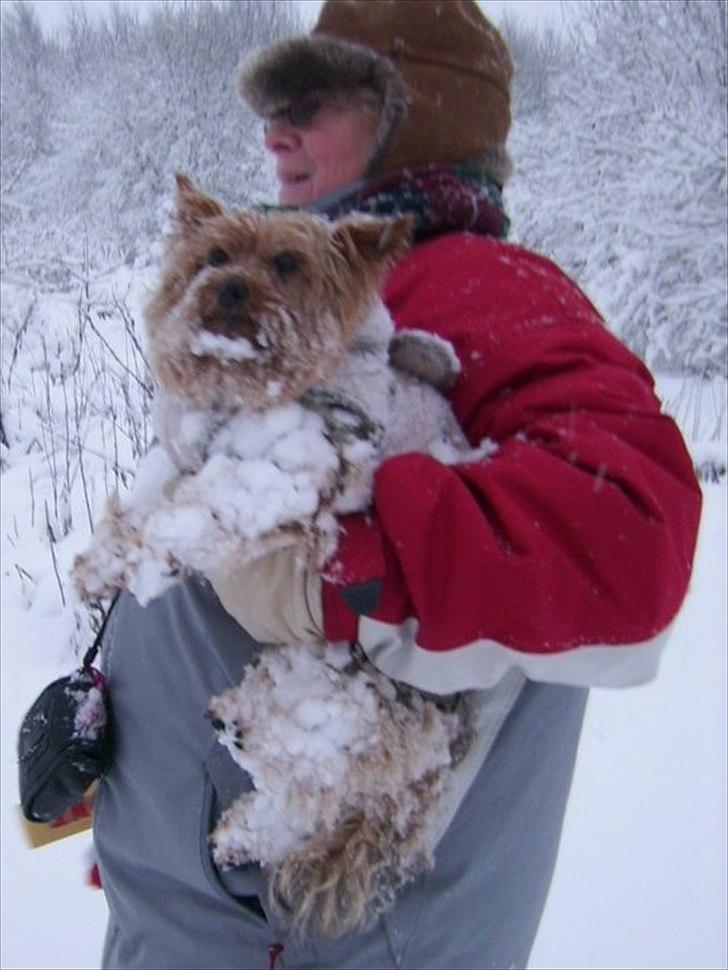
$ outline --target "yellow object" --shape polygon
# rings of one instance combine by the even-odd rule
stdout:
[[[86,794],[82,801],[73,806],[59,817],[49,822],[31,822],[23,814],[21,806],[17,806],[25,836],[30,848],[37,848],[50,843],[70,836],[89,829],[92,823],[93,805],[93,786]]]

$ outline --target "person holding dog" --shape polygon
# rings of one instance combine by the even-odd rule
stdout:
[[[700,492],[675,423],[661,412],[648,370],[608,332],[593,305],[553,263],[508,242],[503,190],[511,170],[505,145],[510,125],[511,58],[501,37],[472,0],[328,0],[311,35],[277,43],[242,65],[239,94],[265,122],[265,145],[275,158],[281,206],[306,208],[332,218],[347,212],[412,215],[415,244],[388,275],[382,295],[397,327],[423,330],[452,342],[460,372],[447,397],[471,445],[490,439],[488,457],[449,465],[418,453],[390,458],[377,471],[372,509],[342,517],[338,550],[321,574],[308,572],[286,549],[242,569],[233,561],[207,584],[188,582],[142,610],[126,595],[115,609],[105,641],[117,744],[115,763],[100,788],[94,828],[101,873],[110,908],[104,967],[259,967],[376,968],[526,967],[553,873],[588,691],[643,683],[655,675],[665,637],[687,591],[700,512]],[[221,812],[240,792],[240,775],[201,717],[210,696],[235,682],[261,645],[311,640],[356,641],[384,674],[434,694],[476,693],[479,715],[431,871],[406,887],[383,918],[362,932],[332,941],[292,939],[267,909],[264,873],[254,865],[218,873],[205,840]]]

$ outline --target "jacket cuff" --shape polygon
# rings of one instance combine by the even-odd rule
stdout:
[[[376,519],[369,515],[351,514],[339,518],[340,532],[337,550],[325,567],[322,574],[322,601],[324,634],[328,641],[356,639],[358,630],[359,615],[371,613],[375,609],[386,570],[386,564],[381,535]]]

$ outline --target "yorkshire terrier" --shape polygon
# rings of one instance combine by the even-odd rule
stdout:
[[[295,545],[315,569],[321,566],[335,549],[338,513],[368,507],[374,470],[386,457],[408,451],[426,451],[447,462],[473,455],[441,391],[456,379],[459,365],[449,343],[416,330],[396,333],[377,292],[385,273],[406,250],[412,225],[408,217],[388,220],[353,214],[333,222],[302,211],[229,212],[178,174],[175,218],[158,286],[146,311],[147,337],[156,384],[155,424],[159,441],[142,462],[131,497],[112,500],[88,551],[75,559],[72,579],[82,601],[96,601],[125,586],[144,604],[184,577],[217,569],[231,553],[249,561],[281,546]],[[362,655],[343,647],[298,645],[265,653],[240,686],[212,700],[209,714],[223,744],[252,777],[257,790],[233,803],[211,836],[215,862],[223,867],[254,860],[270,869],[271,903],[301,931],[333,937],[359,929],[391,903],[395,892],[432,862],[431,836],[449,770],[468,744],[467,703],[443,702],[387,680]],[[291,685],[325,683],[319,707],[276,708],[277,690],[287,677]],[[333,756],[324,765],[319,754],[333,706],[359,711],[348,738],[327,739]],[[273,719],[305,734],[316,758],[303,745],[290,766],[291,751],[265,746]],[[264,834],[273,810],[291,821],[288,841]]]

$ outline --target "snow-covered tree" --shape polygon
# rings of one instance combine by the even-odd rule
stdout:
[[[520,125],[528,125],[530,119],[542,117],[548,114],[556,99],[556,92],[562,76],[567,69],[569,55],[567,42],[560,32],[550,26],[542,30],[536,29],[527,22],[516,18],[507,8],[499,24],[514,62],[515,70],[512,86],[512,101],[514,113]]]
[[[611,325],[651,366],[706,375],[726,372],[726,34],[726,2],[716,0],[584,0],[571,23],[569,57],[558,78],[550,78],[550,105],[517,119],[512,142],[517,168],[511,195],[516,237],[550,254],[590,292]]]
[[[72,7],[59,46],[44,39],[30,6],[18,3],[10,9],[3,33],[3,76],[15,79],[3,85],[3,121],[13,135],[4,150],[4,221],[6,266],[31,268],[48,283],[58,283],[73,262],[79,263],[86,240],[91,264],[104,269],[114,260],[149,262],[154,240],[158,239],[175,169],[187,172],[211,193],[242,204],[265,192],[269,185],[257,122],[234,93],[235,67],[247,51],[298,30],[294,9],[283,0],[197,0],[157,3],[144,21],[134,9],[114,7],[105,21],[91,22],[82,7]]]
[[[0,64],[2,79],[0,86],[0,155],[3,196],[7,195],[37,158],[50,153],[52,148],[50,129],[53,109],[56,101],[52,73],[58,67],[59,52],[53,43],[44,37],[36,12],[30,5],[14,0],[13,4],[3,5],[0,35]]]

